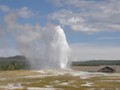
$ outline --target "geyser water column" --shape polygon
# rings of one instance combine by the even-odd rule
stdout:
[[[52,68],[66,68],[67,66],[69,53],[70,51],[69,45],[68,45],[64,31],[60,26],[55,26],[50,29],[55,29],[53,30],[49,30],[53,33],[50,35],[52,39],[49,40],[47,44],[47,49],[48,47],[47,51],[48,55],[47,53],[48,57],[47,55],[48,59],[47,57],[48,62],[48,66]]]
[[[56,45],[57,43],[58,55],[59,53],[58,58],[59,61],[60,59],[60,67],[62,68],[66,68],[68,61],[68,57],[70,50],[69,46],[67,42],[65,34],[63,30],[60,26],[57,26],[56,29],[56,31],[58,35],[56,36],[57,40]]]
[[[68,57],[70,53],[70,49],[68,44],[66,38],[65,34],[63,30],[60,26],[57,26],[56,28],[58,33],[59,33],[58,37],[59,35],[58,39],[57,43],[58,41],[58,47],[60,54],[59,52],[60,57],[59,55],[59,60],[61,61],[60,66],[62,68],[66,68],[68,61]]]

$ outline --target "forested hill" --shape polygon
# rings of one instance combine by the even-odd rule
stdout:
[[[27,60],[24,56],[14,56],[12,57],[0,57],[0,70],[15,70],[28,69],[29,68],[29,64]]]
[[[76,61],[72,62],[72,66],[93,66],[106,65],[120,65],[120,60],[92,60],[88,61]]]

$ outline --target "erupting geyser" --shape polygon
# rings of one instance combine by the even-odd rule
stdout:
[[[32,68],[37,69],[48,69],[52,68],[50,69],[57,68],[66,68],[67,66],[68,61],[68,57],[70,50],[69,46],[66,40],[65,34],[63,30],[60,26],[49,26],[48,24],[48,26],[42,29],[41,34],[42,34],[40,39],[35,42],[38,43],[38,46],[35,44],[32,45],[33,50],[29,50],[32,48],[28,48],[28,51],[32,52],[31,55],[29,55],[25,53],[25,55],[29,58]],[[33,41],[32,42],[33,44]]]
[[[69,46],[66,40],[65,34],[63,30],[60,26],[48,25],[48,26],[41,28],[42,27],[35,29],[37,30],[33,29],[28,31],[26,30],[14,31],[14,35],[16,40],[16,45],[17,45],[19,50],[22,55],[26,56],[29,61],[30,65],[32,69],[45,69],[62,68],[66,68],[67,66],[68,61],[68,57],[70,50]]]
[[[66,68],[68,60],[68,57],[70,50],[68,43],[67,43],[64,31],[60,26],[55,26],[49,23],[45,27],[41,27],[39,24],[35,24],[34,26],[27,23],[26,24],[22,24],[18,23],[19,14],[13,13],[5,16],[4,21],[5,19],[6,29],[9,31],[7,32],[12,34],[17,48],[19,50],[21,54],[25,56],[29,61],[32,69],[41,69],[58,68]]]
[[[52,35],[52,41],[49,42],[49,46],[47,47],[49,47],[49,51],[48,58],[49,64],[50,66],[48,67],[55,67],[66,68],[68,60],[68,57],[70,49],[66,40],[65,34],[63,30],[60,26],[57,26],[53,28],[54,30],[53,29],[54,35],[50,34]]]

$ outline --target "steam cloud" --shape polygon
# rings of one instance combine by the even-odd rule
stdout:
[[[7,31],[13,35],[16,42],[16,44],[21,54],[26,56],[30,62],[32,68],[35,69],[52,68],[66,68],[68,60],[68,57],[70,50],[68,43],[67,43],[64,31],[60,26],[57,26],[49,24],[44,27],[42,27],[38,24],[37,24],[34,26],[33,26],[29,24],[19,24],[17,21],[17,20],[19,17],[20,16],[16,13],[13,13],[6,15],[4,19],[5,23],[7,26]]]

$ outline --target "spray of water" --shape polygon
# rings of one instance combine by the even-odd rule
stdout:
[[[48,49],[47,48],[48,55],[47,53],[48,57],[47,59],[49,62],[48,66],[49,64],[49,66],[58,67],[65,68],[67,64],[68,60],[69,49],[70,51],[68,44],[66,40],[65,34],[63,30],[60,26],[56,26],[52,28],[54,29],[52,30],[54,34],[50,34],[53,36],[51,37],[52,39],[48,41],[47,45]]]
[[[5,17],[5,23],[9,31],[8,32],[12,34],[16,43],[17,48],[20,52],[21,54],[26,56],[28,59],[32,68],[35,69],[55,68],[66,68],[67,66],[68,58],[70,50],[68,43],[67,43],[64,31],[60,26],[50,25],[52,24],[47,25],[44,27],[42,27],[38,24],[37,24],[34,26],[33,26],[29,24],[19,24],[17,21],[18,17],[17,14],[13,13],[6,16]]]

